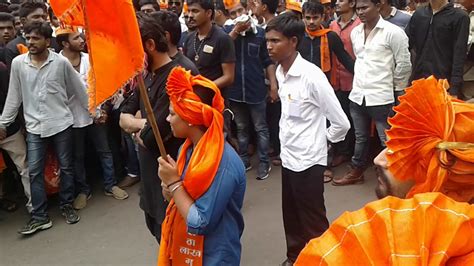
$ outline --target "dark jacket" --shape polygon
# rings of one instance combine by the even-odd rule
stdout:
[[[407,34],[409,38],[409,48],[414,50],[416,56],[413,68],[411,81],[433,75],[437,78],[448,79],[451,88],[449,92],[453,95],[457,95],[463,83],[463,68],[467,52],[467,45],[470,21],[467,13],[460,9],[454,8],[453,4],[450,3],[434,15],[430,6],[419,8],[413,15],[409,24],[406,29]]]
[[[238,36],[234,41],[236,57],[234,84],[228,88],[228,96],[231,101],[241,102],[251,104],[257,104],[266,100],[267,92],[267,88],[265,84],[265,77],[264,70],[273,63],[270,58],[266,46],[265,33],[263,29],[257,26],[257,35],[250,31],[246,32],[246,36]],[[228,33],[232,31],[234,25],[230,26],[225,26],[224,29]]]
[[[354,60],[345,49],[342,41],[338,35],[334,32],[328,32],[327,36],[328,38],[328,43],[332,60],[333,53],[339,61],[349,72],[354,73]],[[311,39],[306,32],[299,45],[298,50],[303,58],[311,62],[321,68],[321,58],[320,47],[321,39],[322,38],[318,37]],[[329,73],[325,73],[329,79]],[[336,67],[335,65],[330,67]]]

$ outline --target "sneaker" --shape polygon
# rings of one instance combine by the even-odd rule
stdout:
[[[257,175],[256,179],[259,180],[264,180],[268,178],[269,177],[269,173],[271,170],[271,166],[270,164],[262,163],[259,166],[257,173]]]
[[[65,217],[67,225],[68,224],[72,224],[77,223],[80,219],[80,217],[71,205],[66,205],[62,207],[61,208],[61,215]]]
[[[18,231],[19,234],[25,235],[29,235],[34,233],[38,231],[39,230],[44,230],[48,229],[52,227],[52,221],[48,218],[45,220],[38,220],[34,218],[31,218],[27,224],[22,228],[19,230]]]
[[[134,185],[140,181],[140,178],[138,176],[134,176],[128,175],[126,176],[119,182],[117,186],[122,189],[133,186]]]
[[[111,190],[109,191],[105,191],[105,195],[107,196],[111,196],[115,198],[115,199],[122,200],[126,199],[129,196],[126,191],[123,190],[117,186],[113,186]]]
[[[75,200],[74,199],[73,205],[74,209],[79,210],[85,208],[87,204],[87,201],[91,198],[91,194],[87,195],[84,193],[79,193]]]
[[[250,171],[252,169],[252,165],[249,163],[244,163],[245,169],[246,172]]]

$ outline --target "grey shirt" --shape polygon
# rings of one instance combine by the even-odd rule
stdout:
[[[67,59],[54,52],[49,51],[49,56],[43,65],[39,69],[32,64],[29,53],[16,56],[12,62],[9,89],[4,109],[0,121],[0,127],[6,127],[13,122],[22,103],[26,125],[26,129],[29,133],[47,137],[54,135],[64,130],[73,125],[73,116],[68,104],[68,99],[74,95],[86,109],[89,101],[83,83]]]

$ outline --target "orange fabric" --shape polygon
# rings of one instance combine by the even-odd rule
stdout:
[[[302,7],[301,3],[297,2],[293,0],[286,0],[286,9],[295,11],[301,13],[302,13]]]
[[[185,14],[189,13],[188,12],[188,5],[186,1],[184,1],[183,4],[183,11],[181,11]]]
[[[19,53],[20,54],[24,54],[28,52],[29,51],[26,45],[19,43],[21,44],[17,44],[17,46],[16,46]]]
[[[310,31],[307,27],[306,30],[307,34],[313,38],[317,37],[321,37],[320,46],[320,52],[321,68],[323,72],[327,72],[331,70],[331,59],[329,45],[327,34],[327,33],[333,31],[330,29],[325,29],[321,26],[320,30]]]
[[[224,0],[223,3],[226,10],[229,10],[236,7],[240,2],[240,0]]]
[[[363,208],[354,212],[346,212],[336,219],[326,232],[318,238],[311,240],[301,252],[295,265],[402,265],[406,266],[419,265],[474,265],[474,205],[457,202],[440,193],[416,194],[412,199],[401,199],[393,197],[388,197],[368,204]]]
[[[89,109],[92,113],[97,106],[101,104],[113,95],[133,77],[143,70],[144,58],[144,51],[142,46],[140,34],[135,14],[131,0],[51,0],[51,6],[60,21],[67,25],[84,27],[86,34],[91,66],[88,76]]]
[[[208,129],[194,148],[184,176],[183,185],[188,194],[195,200],[204,194],[211,185],[216,174],[222,157],[225,141],[223,130],[224,119],[222,113],[224,109],[224,101],[217,86],[211,81],[201,76],[192,76],[190,72],[180,67],[175,67],[168,78],[167,85],[167,92],[174,110],[183,120],[197,126],[203,126]],[[185,220],[180,214],[173,200],[170,201],[162,228],[162,236],[158,261],[158,266],[169,265],[189,265],[191,259],[193,265],[202,265],[204,236],[188,234]],[[212,106],[202,103],[199,97],[194,92],[192,87],[197,85],[210,89],[215,93]],[[186,161],[186,152],[193,144],[188,138],[184,143],[177,161],[179,176],[183,174]]]
[[[406,197],[412,197],[418,193],[439,191],[459,201],[468,201],[474,198],[474,104],[466,103],[455,99],[447,94],[448,83],[443,80],[438,81],[433,77],[429,78],[414,81],[411,87],[407,88],[404,96],[399,97],[401,104],[393,109],[398,113],[388,121],[392,127],[387,132],[388,140],[387,144],[388,150],[387,155],[389,171],[399,180],[414,180],[415,184],[408,193]],[[462,146],[451,146],[444,149],[438,145],[451,145],[450,142],[463,142]]]
[[[74,26],[71,26],[62,24],[59,28],[57,28],[55,32],[57,37],[59,35],[66,34],[74,33],[78,32],[78,28]]]

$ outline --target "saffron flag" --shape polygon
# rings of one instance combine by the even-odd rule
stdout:
[[[92,112],[97,106],[101,104],[113,95],[137,74],[143,70],[144,62],[145,57],[137,21],[131,0],[51,0],[50,4],[59,20],[66,25],[77,26],[84,28],[89,52],[90,63],[91,67],[89,71],[88,78],[89,110]]]

